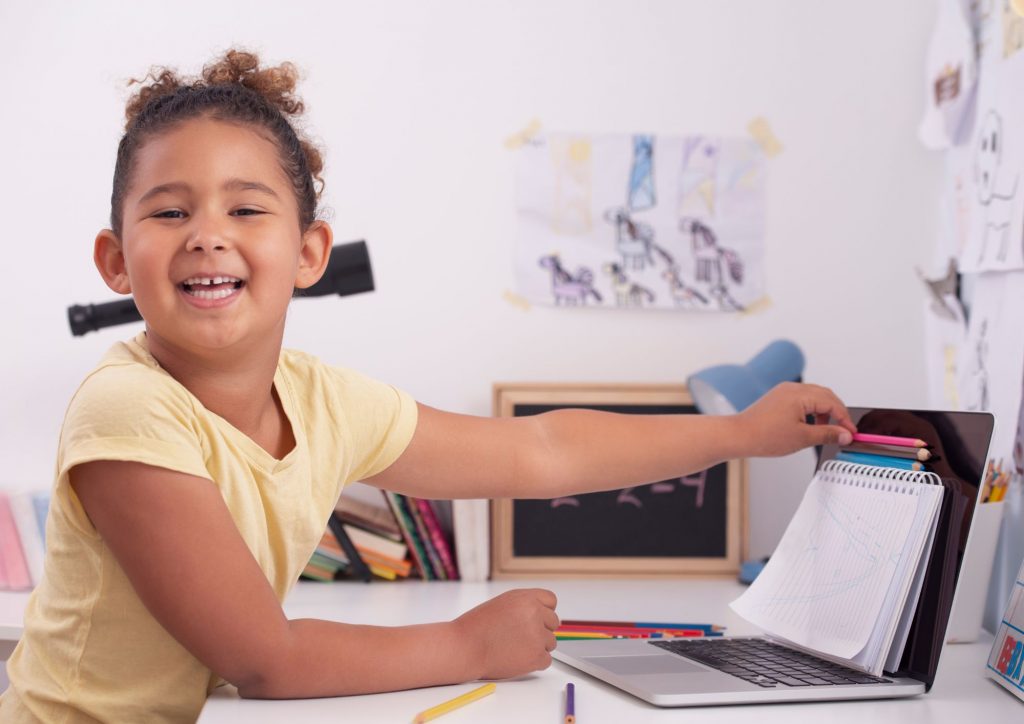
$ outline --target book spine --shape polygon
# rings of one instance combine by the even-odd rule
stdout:
[[[454,548],[461,580],[477,582],[488,580],[490,547],[489,534],[489,514],[488,501],[476,499],[452,500],[452,516]]]
[[[459,580],[459,575],[447,537],[441,528],[440,523],[433,506],[433,502],[425,499],[415,499],[434,547],[437,551],[439,558],[449,580]]]
[[[34,508],[42,541],[45,549],[46,523],[50,501],[50,492],[35,493],[32,498]]]
[[[402,495],[387,491],[386,496],[402,532],[420,574],[424,580],[432,580],[436,578],[432,571],[424,548],[419,540],[414,523],[403,506]]]
[[[9,501],[13,519],[26,561],[32,585],[38,585],[42,579],[44,563],[44,552],[42,539],[39,532],[34,510],[31,493],[22,492],[11,495]]]
[[[428,530],[419,509],[416,499],[406,496],[406,500],[410,515],[414,522],[418,533],[424,543],[424,547],[431,563],[432,568],[438,579],[443,580],[448,580],[447,573],[441,561],[440,557],[433,544]]]
[[[332,513],[328,521],[329,528],[334,535],[344,552],[355,575],[365,582],[370,582],[372,578],[372,574],[370,568],[365,564],[345,530],[340,518],[336,514]]]
[[[15,525],[8,496],[0,492],[0,555],[3,559],[6,571],[8,587],[12,590],[27,590],[32,588],[31,578]]]

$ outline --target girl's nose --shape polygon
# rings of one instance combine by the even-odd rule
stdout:
[[[200,221],[193,228],[186,241],[186,251],[204,251],[209,252],[226,250],[232,245],[225,231],[217,224],[211,221]]]

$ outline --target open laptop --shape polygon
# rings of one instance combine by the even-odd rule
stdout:
[[[936,458],[928,467],[943,479],[944,492],[931,555],[907,642],[897,670],[876,677],[826,661],[767,637],[680,639],[561,640],[552,657],[653,704],[666,707],[904,697],[925,693],[932,687],[945,637],[957,582],[990,448],[994,419],[989,413],[849,408],[860,432],[937,440]],[[824,446],[819,455],[818,467],[838,453],[837,446]]]

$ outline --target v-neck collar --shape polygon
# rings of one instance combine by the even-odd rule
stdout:
[[[226,419],[206,407],[190,390],[175,379],[175,383],[181,386],[189,396],[197,408],[201,409],[214,420],[219,428],[239,445],[252,463],[269,473],[276,474],[290,467],[296,458],[298,449],[305,442],[295,403],[292,388],[283,372],[279,359],[274,376],[273,387],[280,399],[287,423],[291,427],[294,444],[291,450],[279,459],[275,457],[264,448]],[[141,332],[134,340],[144,353],[148,362],[163,373],[174,379],[159,363],[149,350],[145,332]]]

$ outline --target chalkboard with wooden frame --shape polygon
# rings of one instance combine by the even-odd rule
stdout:
[[[492,500],[492,578],[546,577],[646,577],[735,576],[746,553],[747,521],[745,460],[724,462],[704,471],[681,478],[623,489],[548,500]],[[492,391],[495,416],[526,416],[564,408],[583,408],[630,414],[699,414],[685,385],[632,385],[497,383]]]

